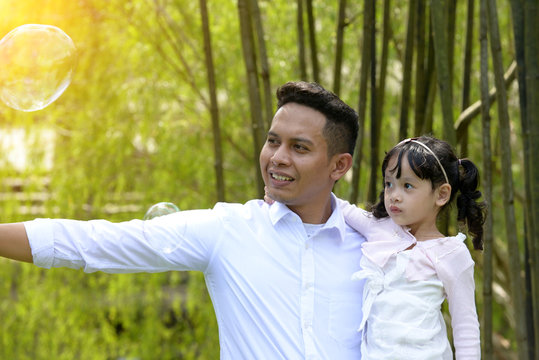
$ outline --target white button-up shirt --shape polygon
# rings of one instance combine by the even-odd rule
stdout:
[[[360,332],[363,282],[351,280],[351,275],[359,269],[363,237],[345,223],[336,198],[332,195],[333,213],[326,223],[309,236],[299,216],[280,203],[269,205],[260,200],[252,200],[243,205],[220,203],[210,210],[184,211],[156,218],[149,221],[134,220],[115,224],[104,220],[81,221],[40,219],[25,223],[35,264],[44,268],[57,267],[83,268],[87,272],[102,271],[112,273],[141,272],[157,272],[175,270],[202,270],[213,303],[219,327],[221,359],[360,359]]]

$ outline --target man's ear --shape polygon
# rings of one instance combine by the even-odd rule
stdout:
[[[331,177],[336,181],[343,177],[346,173],[352,166],[353,162],[353,158],[351,154],[347,153],[341,153],[333,156],[332,160],[332,164],[333,168],[331,173]]]
[[[451,189],[452,191],[451,185],[447,183],[446,183],[437,188],[436,190],[437,194],[436,195],[436,205],[442,207],[447,203],[449,202],[451,194]]]

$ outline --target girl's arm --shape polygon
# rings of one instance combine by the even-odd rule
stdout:
[[[458,360],[465,359],[480,359],[480,336],[479,325],[475,303],[475,287],[473,277],[473,267],[470,267],[462,272],[456,280],[456,285],[447,294],[449,309],[451,315],[456,359]]]
[[[349,203],[348,201],[337,199],[337,203],[341,210],[343,214],[346,223],[367,238],[368,233],[372,226],[374,219],[371,213],[367,211]]]
[[[455,350],[455,355],[457,360],[470,359],[480,359],[481,350],[480,347],[480,338],[479,323],[476,310],[475,301],[474,264],[469,252],[465,245],[462,242],[453,252],[442,258],[436,268],[438,274],[444,285],[451,317],[451,323],[453,331],[453,339]]]

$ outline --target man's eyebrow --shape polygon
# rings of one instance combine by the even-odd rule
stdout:
[[[297,142],[305,143],[311,145],[315,144],[313,142],[313,141],[307,138],[303,137],[294,137],[290,139],[292,140],[290,141]],[[267,135],[268,137],[272,137],[281,138],[278,134],[272,131],[268,131]]]
[[[307,143],[305,144],[313,145],[313,143],[310,139],[301,137],[296,137],[291,139],[295,142],[296,142]]]

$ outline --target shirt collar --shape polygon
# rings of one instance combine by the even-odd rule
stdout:
[[[340,241],[345,241],[346,224],[342,213],[340,207],[336,205],[337,201],[337,197],[331,192],[331,204],[332,212],[329,218],[320,231],[332,231],[336,232],[336,235]],[[270,218],[273,225],[286,218],[292,219],[296,219],[296,221],[301,221],[300,217],[285,205],[277,201],[270,206],[269,213]]]

